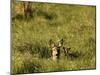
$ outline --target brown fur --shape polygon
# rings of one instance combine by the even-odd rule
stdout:
[[[63,39],[61,42],[61,40],[57,43],[59,44],[55,44],[52,40],[50,40],[50,44],[52,52],[52,59],[53,61],[57,61],[60,57],[60,49],[62,45],[63,41]]]

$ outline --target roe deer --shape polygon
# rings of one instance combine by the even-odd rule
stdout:
[[[52,59],[53,61],[57,61],[58,58],[59,60],[60,54],[60,48],[61,48],[63,43],[63,39],[62,39],[56,44],[51,40],[49,41],[52,52]]]
[[[72,48],[67,48],[63,47],[65,56],[67,56],[69,54],[69,50]]]
[[[67,48],[63,47],[65,55],[66,56],[69,58],[73,59],[79,57],[80,53],[76,52],[71,52],[70,49],[72,48]]]

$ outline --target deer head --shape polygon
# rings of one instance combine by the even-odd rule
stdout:
[[[53,39],[49,40],[49,44],[51,48],[52,52],[52,58],[54,61],[58,59],[59,59],[60,55],[60,48],[61,48],[63,44],[63,40],[62,38],[59,42],[58,40],[58,43],[56,43],[53,41],[51,40]]]

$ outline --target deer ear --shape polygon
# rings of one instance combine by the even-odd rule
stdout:
[[[63,39],[62,39],[58,42],[58,46],[61,47],[63,44]]]
[[[52,40],[51,38],[49,41],[49,45],[50,47],[54,47],[55,45],[55,44]]]

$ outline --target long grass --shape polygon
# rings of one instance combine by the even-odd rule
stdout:
[[[22,16],[21,8],[19,11],[16,7],[22,8],[21,7],[21,2],[18,2],[12,5],[12,18],[12,43],[12,72],[13,74],[28,73],[47,72],[61,71],[76,70],[91,69],[95,69],[96,67],[96,54],[96,48],[95,27],[96,29],[95,20],[96,19],[95,12],[95,6],[87,6],[75,5],[57,4],[37,3],[32,3],[33,15],[33,17],[28,19],[23,18]],[[65,57],[63,53],[63,49],[61,47],[61,54],[58,64],[57,62],[53,62],[51,58],[51,50],[49,46],[49,40],[52,39],[56,42],[63,38],[64,40],[64,46],[66,47],[70,47],[72,53],[78,54],[78,56],[77,58]],[[16,11],[17,9],[17,13]]]

